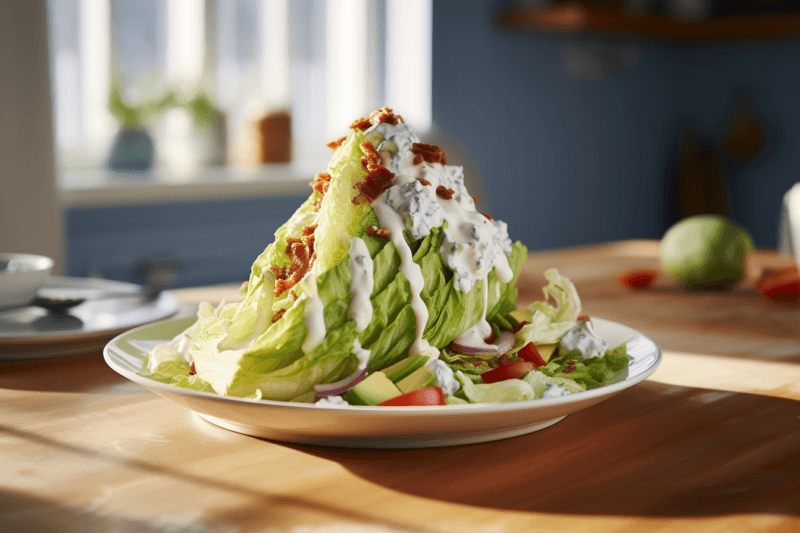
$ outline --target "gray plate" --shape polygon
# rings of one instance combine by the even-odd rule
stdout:
[[[181,301],[169,292],[163,292],[155,299],[148,301],[141,297],[141,286],[124,282],[87,278],[52,277],[40,292],[52,297],[59,296],[65,297],[78,294],[88,297],[87,301],[61,314],[52,314],[43,309],[31,306],[4,310],[0,309],[0,360],[9,360],[67,356],[101,351],[106,342],[118,334],[131,328],[170,317],[181,309]],[[119,294],[112,298],[103,298],[109,293]]]

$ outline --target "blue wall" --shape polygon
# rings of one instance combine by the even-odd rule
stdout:
[[[435,0],[434,7],[433,66],[433,113],[436,126],[450,133],[469,151],[486,180],[492,214],[508,222],[512,238],[522,240],[530,249],[545,249],[633,238],[659,238],[675,219],[673,189],[679,129],[685,118],[697,122],[702,136],[716,137],[729,116],[733,102],[729,95],[734,86],[743,85],[752,91],[757,112],[764,112],[770,142],[761,159],[747,166],[726,168],[732,189],[733,216],[751,230],[759,247],[776,246],[777,212],[781,196],[800,176],[800,156],[791,149],[800,137],[799,107],[795,103],[800,87],[800,47],[795,40],[729,45],[688,45],[642,39],[505,32],[491,25],[497,1]],[[641,54],[632,69],[600,80],[576,81],[566,78],[561,61],[565,44],[622,42],[634,42]]]
[[[274,231],[286,221],[308,196],[291,196],[281,198],[216,201],[151,205],[73,209],[66,214],[67,250],[67,271],[70,276],[84,277],[98,272],[110,279],[139,282],[137,268],[143,261],[154,258],[178,258],[182,264],[178,285],[181,287],[244,281],[249,278],[250,268],[255,259],[274,239]]]

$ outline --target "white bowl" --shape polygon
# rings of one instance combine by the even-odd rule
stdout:
[[[27,304],[34,299],[38,291],[49,278],[55,263],[51,258],[39,255],[15,253],[0,253],[0,308]]]

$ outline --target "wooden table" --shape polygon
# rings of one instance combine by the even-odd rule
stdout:
[[[544,268],[557,267],[576,282],[586,313],[626,323],[651,335],[666,350],[663,365],[651,379],[538,433],[497,442],[459,447],[401,451],[366,451],[290,445],[261,440],[226,431],[118,376],[105,365],[100,354],[34,363],[5,365],[0,373],[0,532],[251,532],[474,532],[501,533],[521,531],[615,532],[690,531],[800,531],[800,305],[772,303],[753,290],[751,278],[728,294],[688,293],[662,278],[650,289],[633,291],[622,288],[614,277],[625,268],[657,264],[658,242],[633,241],[535,254],[527,261],[520,283],[523,302],[539,298]],[[186,303],[235,295],[235,287],[175,291]],[[789,257],[759,251],[753,260],[753,272],[765,265],[791,264]]]

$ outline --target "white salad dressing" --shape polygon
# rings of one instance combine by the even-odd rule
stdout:
[[[492,332],[491,326],[486,319],[488,308],[488,297],[484,297],[484,306],[482,315],[478,322],[455,339],[455,342],[464,345],[472,346],[486,351],[493,355],[501,355],[499,348],[495,345],[486,343],[485,339],[491,336]],[[488,279],[484,279],[484,294],[488,295]]]
[[[455,377],[451,368],[441,360],[432,358],[426,365],[429,369],[433,371],[436,377],[436,385],[440,387],[445,395],[451,395],[454,393],[460,388],[460,384]]]
[[[546,390],[542,394],[541,399],[549,398],[555,398],[563,396],[570,394],[564,386],[554,383],[546,383]]]
[[[306,300],[305,309],[305,319],[308,332],[301,349],[307,354],[323,341],[326,334],[326,329],[324,319],[324,306],[318,294],[316,279],[313,271],[309,271],[306,275],[300,282],[303,288],[303,293],[301,298]]]
[[[367,367],[371,355],[371,351],[364,349],[360,344],[360,342],[357,337],[354,341],[352,351],[358,360],[359,362],[358,366],[358,370],[362,370]]]
[[[384,194],[371,204],[380,221],[381,227],[389,230],[391,239],[401,259],[400,269],[408,280],[411,288],[411,306],[416,320],[416,337],[411,349],[411,354],[427,354],[438,357],[438,351],[422,338],[429,314],[428,310],[420,295],[424,285],[424,280],[419,266],[413,260],[413,254],[403,235],[404,223],[400,215],[383,200]]]
[[[316,403],[317,406],[328,407],[340,407],[347,406],[350,404],[339,395],[331,395],[319,399]]]
[[[355,237],[351,240],[350,255],[351,281],[350,291],[352,296],[350,308],[350,317],[356,320],[356,330],[359,334],[366,329],[372,319],[373,310],[370,298],[374,287],[373,268],[373,262],[365,242],[361,238]]]
[[[599,355],[603,355],[610,345],[595,334],[590,323],[581,321],[568,331],[562,338],[560,342],[561,346],[569,350],[579,350],[584,359],[594,357]]]

